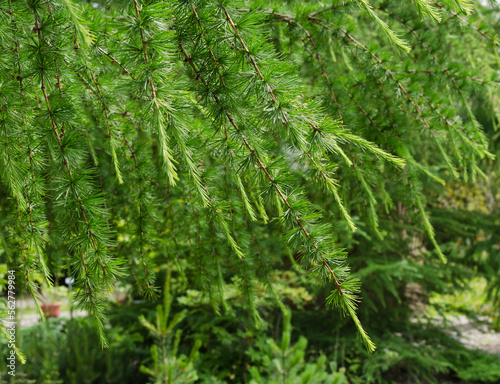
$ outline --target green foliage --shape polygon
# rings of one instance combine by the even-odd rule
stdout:
[[[425,381],[431,383],[438,383],[440,377],[445,377],[445,374],[456,377],[467,382],[478,382],[493,383],[497,381],[499,377],[498,367],[499,357],[482,351],[465,348],[462,344],[434,326],[416,326],[411,338],[401,335],[386,335],[383,340],[379,340],[379,346],[384,349],[377,355],[368,355],[362,350],[360,356],[352,355],[347,373],[353,383],[384,383],[392,379],[400,381],[402,372],[407,379],[417,382]]]
[[[117,324],[113,321],[115,326],[105,332],[110,344],[110,349],[102,350],[99,343],[94,330],[81,319],[68,320],[50,319],[33,326],[20,329],[17,333],[16,343],[27,355],[26,364],[16,364],[16,377],[12,378],[6,374],[5,365],[1,366],[2,376],[6,379],[11,378],[40,384],[59,383],[77,384],[84,383],[131,383],[144,381],[145,377],[139,372],[138,367],[140,363],[147,355],[147,347],[143,345],[145,337],[136,332],[132,328],[124,329],[123,324]],[[8,353],[7,344],[1,344],[2,351]]]
[[[300,265],[316,285],[313,292],[351,319],[367,350],[374,351],[375,347],[363,325],[369,311],[391,306],[385,294],[402,301],[406,283],[398,268],[411,272],[411,278],[432,290],[460,274],[453,266],[439,272],[440,262],[457,263],[456,255],[443,252],[439,241],[447,242],[430,211],[443,183],[474,182],[487,175],[480,169],[495,158],[476,107],[477,99],[498,111],[498,5],[475,5],[474,18],[466,19],[473,9],[470,1],[416,0],[412,8],[395,0],[372,4],[366,0],[339,2],[326,6],[302,1],[178,0],[97,1],[90,3],[51,0],[1,1],[0,39],[0,222],[1,262],[16,270],[20,290],[27,289],[35,298],[41,284],[49,285],[62,274],[76,277],[74,297],[77,307],[86,311],[103,347],[109,345],[106,336],[106,296],[119,281],[131,283],[144,298],[158,297],[158,265],[174,266],[184,283],[202,295],[217,315],[232,310],[226,299],[231,287],[257,327],[263,322],[259,299],[264,296],[280,304],[272,273],[276,266],[291,270]],[[157,324],[145,323],[162,341],[183,315],[169,321],[170,300],[159,309]],[[365,275],[364,286],[371,309],[359,308],[361,284],[353,275],[376,264],[389,275]],[[493,271],[498,271],[498,259],[489,261]],[[426,244],[438,255],[427,258]],[[411,244],[420,244],[421,252],[409,249]],[[380,287],[365,284],[378,279]]]
[[[274,339],[268,339],[266,343],[270,346],[271,352],[266,348],[260,351],[253,351],[253,353],[267,354],[272,356],[264,355],[262,367],[252,366],[249,371],[252,378],[248,383],[255,384],[274,384],[281,383],[286,384],[301,383],[305,384],[312,383],[347,384],[347,380],[342,372],[336,372],[332,363],[330,367],[333,372],[329,373],[325,367],[327,359],[325,355],[321,355],[314,363],[305,361],[307,345],[307,339],[301,336],[294,346],[291,342],[292,329],[291,328],[291,311],[287,308],[283,313],[283,328],[280,342],[276,343]]]
[[[2,298],[0,301],[0,318],[6,319],[9,318],[9,309],[6,300]],[[11,336],[7,325],[2,322],[0,325],[0,331],[2,338],[1,337],[2,342],[6,340],[8,344]],[[27,361],[24,353],[21,350],[18,345],[15,345],[14,350],[18,361],[23,364]],[[7,354],[4,355],[7,356]]]
[[[382,20],[379,17],[373,10],[372,7],[367,0],[359,0],[360,4],[373,19],[383,31],[391,42],[398,46],[402,50],[407,53],[411,50],[411,47],[394,32],[390,29],[388,25]],[[425,6],[423,2],[417,0],[416,4],[419,13],[421,16],[424,10],[428,13],[430,13],[428,9]]]
[[[181,338],[182,331],[178,330],[174,333],[174,329],[187,316],[185,311],[179,312],[169,320],[172,300],[170,293],[170,270],[168,270],[165,284],[163,305],[158,305],[156,309],[156,325],[151,324],[143,315],[139,319],[145,328],[146,327],[152,336],[157,340],[156,344],[151,346],[151,352],[152,368],[141,365],[141,371],[151,376],[154,380],[150,383],[160,384],[183,383],[192,383],[197,381],[198,377],[193,364],[198,358],[198,351],[201,345],[201,341],[197,340],[191,351],[189,357],[182,355],[178,355],[178,349]]]
[[[354,327],[349,319],[330,316],[331,312],[323,309],[320,299],[311,304],[312,295],[302,293],[303,287],[294,292],[290,276],[284,275],[277,286],[288,286],[288,290],[280,291],[285,301],[293,306],[298,293],[308,299],[303,303],[308,309],[274,311],[272,297],[259,304],[266,322],[257,330],[245,307],[236,294],[226,297],[229,309],[219,316],[214,316],[208,302],[200,303],[196,294],[182,290],[179,279],[171,279],[169,286],[182,300],[162,297],[162,304],[155,308],[151,303],[127,303],[109,308],[111,327],[105,331],[111,347],[102,351],[94,331],[81,320],[65,320],[51,319],[32,327],[20,329],[21,347],[28,357],[27,364],[18,366],[18,382],[57,383],[142,383],[159,380],[165,372],[170,372],[171,378],[182,377],[178,382],[187,382],[195,377],[199,383],[289,382],[364,383],[380,383],[408,381],[433,383],[441,379],[458,377],[465,381],[497,382],[498,378],[498,356],[468,349],[431,323],[423,324],[394,321],[402,318],[399,313],[391,308],[390,297],[386,297],[386,311],[395,317],[387,319],[372,312],[384,331],[379,330],[370,322],[369,330],[378,346],[376,353],[370,354],[356,339]],[[411,268],[403,264],[400,268],[392,267],[395,282]],[[375,265],[363,272],[375,276],[379,267]],[[184,319],[175,326],[166,331],[178,315]],[[138,313],[145,317],[148,327],[138,320]],[[162,345],[165,345],[166,360],[162,360]],[[170,308],[168,318],[164,308]],[[163,319],[158,326],[157,319]]]

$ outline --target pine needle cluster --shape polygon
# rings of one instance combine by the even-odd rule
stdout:
[[[326,6],[298,1],[180,0],[132,0],[77,3],[72,0],[0,1],[0,169],[2,255],[17,271],[34,297],[41,284],[52,284],[54,267],[76,277],[76,306],[87,311],[105,345],[104,326],[106,322],[104,298],[118,280],[131,277],[145,297],[157,296],[156,264],[168,261],[207,295],[216,312],[224,308],[224,285],[232,277],[256,322],[260,320],[255,298],[263,288],[273,293],[268,252],[261,251],[265,228],[281,228],[282,244],[295,252],[312,280],[331,288],[327,303],[352,317],[368,350],[375,348],[356,315],[361,283],[351,277],[342,241],[334,230],[340,224],[352,231],[368,232],[381,242],[391,236],[381,225],[380,216],[390,214],[397,202],[406,205],[434,245],[437,256],[444,262],[426,207],[421,180],[428,177],[441,185],[451,179],[472,179],[481,174],[479,160],[491,157],[486,138],[468,103],[476,87],[498,88],[498,74],[494,67],[500,46],[489,26],[467,22],[473,8],[470,1],[415,0],[414,8],[391,0],[376,4],[366,0],[339,2]]]

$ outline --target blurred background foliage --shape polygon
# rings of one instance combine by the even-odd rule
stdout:
[[[101,349],[94,331],[86,323],[84,318],[54,319],[18,329],[18,345],[29,358],[25,365],[18,364],[15,378],[8,378],[5,358],[0,363],[0,382],[19,383],[189,383],[350,383],[436,383],[445,381],[500,383],[500,355],[465,345],[460,339],[453,319],[463,314],[474,327],[487,326],[488,332],[500,330],[500,136],[498,113],[498,87],[492,96],[490,88],[472,88],[470,106],[489,140],[489,150],[497,158],[480,160],[484,175],[468,181],[447,179],[445,186],[424,175],[422,182],[437,241],[448,258],[448,265],[441,265],[433,254],[433,246],[421,225],[415,224],[415,214],[402,204],[395,203],[389,210],[381,204],[379,217],[383,240],[379,240],[369,226],[358,219],[369,214],[358,209],[351,213],[359,229],[352,234],[346,223],[338,220],[337,208],[331,207],[329,214],[334,226],[336,240],[348,251],[351,270],[363,283],[359,316],[378,348],[374,354],[367,353],[358,337],[353,322],[323,307],[329,290],[314,283],[298,265],[301,254],[277,240],[282,236],[275,221],[266,225],[248,224],[253,238],[257,239],[262,265],[250,265],[252,269],[269,277],[274,289],[259,289],[255,296],[255,312],[240,295],[241,278],[237,273],[239,263],[229,262],[224,271],[225,284],[220,308],[216,308],[204,293],[187,282],[200,278],[189,261],[193,244],[184,238],[178,242],[175,233],[198,233],[194,221],[184,220],[174,225],[169,220],[150,255],[159,286],[164,287],[158,300],[145,301],[139,288],[129,280],[116,290],[124,295],[123,300],[106,302],[110,324],[105,330],[110,348]],[[132,253],[133,240],[122,229],[130,223],[117,222],[117,254]],[[173,193],[169,199],[177,213],[186,215],[186,195]],[[54,245],[52,269],[57,282],[65,274],[56,258],[61,249]],[[331,54],[333,62],[343,60],[343,65],[350,67],[343,44],[339,50]],[[306,62],[301,70],[312,83],[317,66]],[[343,201],[355,203],[359,197],[354,188],[344,190]],[[7,266],[0,263],[0,290],[5,293]],[[313,203],[325,197],[312,188],[308,192]],[[317,39],[326,47],[331,35],[318,33]],[[433,151],[424,148],[422,157],[432,164]],[[500,23],[490,23],[492,32],[500,35]],[[359,112],[345,111],[346,115],[359,120]],[[488,7],[478,9],[478,17],[489,13]],[[2,339],[2,357],[9,349]],[[279,36],[281,27],[275,26],[274,33]],[[172,279],[165,279],[167,268]],[[345,182],[350,176],[341,172]],[[488,18],[498,21],[498,14]],[[0,248],[1,256],[9,250]],[[491,67],[500,70],[498,62]],[[118,193],[116,199],[126,198]]]

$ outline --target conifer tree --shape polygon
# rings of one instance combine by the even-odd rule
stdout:
[[[350,274],[345,248],[353,232],[371,238],[373,242],[391,242],[395,234],[389,233],[398,203],[408,209],[412,226],[422,230],[432,244],[437,260],[446,263],[429,216],[423,182],[442,184],[454,179],[473,180],[482,175],[480,161],[494,158],[469,102],[478,89],[489,97],[486,102],[498,112],[498,43],[492,20],[493,3],[488,7],[463,0],[415,0],[413,7],[396,1],[334,1],[327,5],[297,1],[181,0],[132,0],[80,3],[69,0],[2,0],[0,4],[1,25],[0,108],[0,229],[3,260],[18,271],[19,280],[36,297],[40,284],[53,284],[55,270],[76,277],[76,306],[87,311],[104,345],[105,297],[117,281],[131,279],[146,298],[157,297],[156,265],[169,262],[203,292],[217,313],[225,308],[224,287],[232,277],[255,322],[260,321],[255,299],[262,287],[277,299],[269,273],[271,255],[259,236],[272,228],[282,234],[281,244],[293,252],[312,280],[330,288],[326,302],[352,318],[368,351],[375,348],[356,314],[361,282]]]

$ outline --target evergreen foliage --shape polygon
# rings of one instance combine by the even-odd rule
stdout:
[[[453,180],[474,181],[481,175],[480,162],[493,160],[486,137],[470,103],[476,93],[485,96],[484,102],[498,113],[499,49],[493,22],[498,5],[488,7],[461,0],[415,0],[413,7],[390,0],[377,3],[364,0],[322,4],[297,1],[181,0],[175,1],[137,0],[76,3],[71,0],[2,0],[0,4],[0,104],[0,235],[5,263],[18,271],[18,279],[35,297],[41,283],[50,285],[62,273],[76,277],[76,306],[87,311],[102,343],[106,347],[104,298],[118,281],[133,280],[144,297],[157,298],[156,265],[167,263],[175,267],[188,283],[202,292],[217,314],[227,309],[226,286],[233,282],[257,325],[261,315],[255,302],[263,289],[279,303],[270,272],[276,247],[284,247],[309,273],[310,280],[330,290],[326,302],[351,317],[368,351],[376,348],[356,315],[362,273],[371,290],[380,289],[364,267],[395,269],[391,251],[399,255],[401,243],[425,233],[441,263],[446,262],[429,215],[426,184],[437,188]],[[355,262],[360,268],[351,273],[345,257],[356,241],[366,250],[366,259]],[[262,237],[269,232],[282,234],[280,245],[267,246]],[[373,255],[381,250],[388,251],[374,262]]]
[[[144,316],[139,316],[141,322],[155,338],[157,344],[152,345],[151,350],[151,356],[153,364],[152,369],[141,365],[141,371],[148,374],[154,379],[153,383],[192,383],[197,381],[198,377],[193,366],[199,355],[198,351],[201,345],[201,341],[197,340],[189,356],[182,355],[178,356],[178,352],[179,344],[181,339],[182,331],[178,330],[174,333],[174,329],[186,317],[186,311],[179,312],[169,320],[172,301],[170,294],[170,271],[169,269],[165,284],[163,305],[158,305],[156,311],[156,324],[154,325],[147,320]]]
[[[267,350],[263,347],[259,354],[263,356],[264,368],[260,370],[255,366],[250,367],[250,373],[252,377],[250,384],[275,383],[283,383],[288,384],[299,383],[317,383],[348,384],[347,380],[343,372],[336,372],[335,363],[331,363],[330,367],[333,373],[330,373],[325,370],[326,356],[322,354],[315,363],[306,362],[305,357],[307,346],[307,339],[301,336],[295,345],[291,344],[292,327],[291,326],[291,311],[287,308],[283,314],[283,329],[280,343],[278,343],[273,339],[268,339],[267,343],[272,351],[272,360]]]

